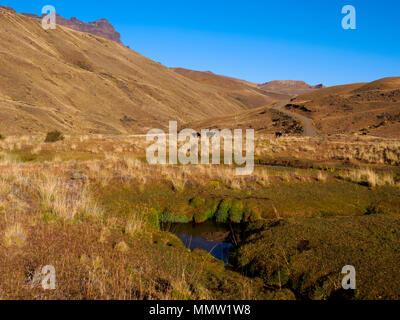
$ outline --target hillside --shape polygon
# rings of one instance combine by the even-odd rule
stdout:
[[[314,120],[317,127],[322,133],[333,134],[345,134],[354,133],[368,135],[373,135],[387,137],[400,137],[400,77],[392,77],[378,80],[368,83],[362,83],[338,86],[326,88],[299,96],[292,100],[285,108],[302,114]]]
[[[224,90],[231,96],[238,100],[243,102],[247,106],[251,108],[259,107],[269,105],[276,102],[281,102],[289,99],[301,94],[307,93],[324,88],[326,87],[321,84],[313,86],[303,81],[285,80],[276,80],[260,84],[255,83],[235,78],[215,74],[209,71],[196,71],[183,68],[171,68],[176,72],[192,80]]]
[[[65,132],[94,133],[123,133],[144,132],[153,127],[164,127],[169,120],[177,120],[182,123],[230,114],[245,109],[246,105],[225,91],[193,81],[111,40],[76,31],[60,26],[55,30],[46,31],[42,29],[40,20],[15,13],[4,9],[0,9],[0,92],[0,132],[5,135],[42,133],[51,129],[59,129]]]
[[[173,68],[174,71],[186,77],[199,83],[223,90],[228,96],[233,98],[247,107],[254,108],[271,104],[275,102],[283,101],[289,99],[290,95],[278,93],[272,91],[270,92],[260,89],[257,84],[242,80],[215,74],[209,71],[204,72],[185,69],[183,68]]]
[[[292,117],[278,110],[267,107],[260,107],[244,111],[239,112],[233,115],[218,117],[190,123],[189,126],[194,129],[199,131],[205,128],[213,128],[217,129],[234,128],[245,130],[246,129],[254,129],[257,134],[275,134],[277,131],[285,134],[301,134],[303,131],[303,124]]]

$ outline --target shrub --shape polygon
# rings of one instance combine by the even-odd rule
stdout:
[[[159,230],[160,224],[159,225],[160,219],[160,215],[162,215],[162,210],[159,208],[143,208],[144,216],[144,220],[145,222],[148,226],[149,227],[155,230]]]
[[[222,201],[219,206],[215,216],[216,216],[216,221],[219,222],[227,222],[229,217],[229,212],[232,206],[232,200],[230,199],[226,199]]]
[[[204,206],[205,200],[202,198],[201,198],[196,197],[190,200],[190,205],[197,209],[198,208],[202,208],[200,207]]]
[[[382,214],[386,213],[383,207],[380,204],[376,203],[371,203],[366,209],[365,213],[363,214],[367,215]]]
[[[59,141],[64,140],[62,133],[56,130],[57,131],[48,132],[46,137],[45,142],[49,143]]]
[[[0,136],[0,140],[4,140],[5,138],[1,133]]]
[[[244,215],[243,220],[247,222],[247,221],[254,222],[260,220],[262,217],[262,206],[258,204],[257,203],[257,202],[253,200],[248,200],[250,201],[246,201],[246,204],[244,210]]]
[[[159,217],[161,222],[166,223],[166,222],[177,223],[188,223],[192,221],[193,221],[193,208],[186,203],[174,203],[176,204],[172,204],[163,210],[163,212]]]
[[[242,202],[238,200],[234,200],[232,204],[232,206],[230,210],[229,209],[230,215],[230,220],[233,222],[238,223],[242,222],[244,214],[243,205],[243,203]]]
[[[219,201],[215,199],[208,199],[205,203],[203,207],[201,207],[197,208],[194,218],[196,223],[202,223],[207,221],[208,220],[213,218],[216,212],[218,207]]]

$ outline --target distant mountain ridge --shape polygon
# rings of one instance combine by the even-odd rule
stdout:
[[[270,91],[279,93],[283,94],[296,95],[303,94],[313,90],[325,88],[324,84],[319,84],[314,86],[310,85],[303,81],[289,80],[275,80],[273,81],[267,82],[263,84],[258,85],[259,88],[266,91]]]
[[[56,22],[57,24],[77,31],[89,33],[98,36],[110,39],[120,44],[122,44],[120,37],[120,33],[116,32],[114,27],[108,20],[104,18],[90,22],[86,23],[77,19],[78,18],[73,17],[69,20],[64,18],[56,13]],[[40,19],[41,17],[35,14],[29,13],[21,13],[21,14],[31,18],[35,18]],[[11,11],[15,13],[16,12],[13,8],[6,6],[0,6],[2,8]]]
[[[225,88],[226,89],[241,89],[246,88],[247,90],[252,89],[254,95],[254,91],[255,91],[264,95],[272,97],[269,101],[270,103],[272,100],[277,101],[292,98],[301,94],[320,89],[325,88],[324,84],[319,84],[314,86],[310,85],[303,81],[289,80],[276,80],[260,84],[240,79],[219,75],[216,74],[210,71],[197,71],[181,68],[172,68],[172,70],[193,80],[201,83]],[[250,107],[258,107],[263,105],[259,99],[257,104]]]
[[[225,92],[227,96],[239,102],[246,108],[256,108],[287,100],[289,100],[291,96],[286,94],[282,94],[274,92],[270,92],[260,89],[257,84],[253,83],[247,81],[215,74],[210,71],[197,71],[181,68],[170,68],[175,72],[201,84],[209,86]]]

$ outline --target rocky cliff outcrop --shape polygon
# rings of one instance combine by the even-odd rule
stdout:
[[[59,25],[70,28],[77,31],[89,33],[98,36],[110,39],[118,43],[122,44],[120,37],[120,33],[116,32],[112,24],[105,18],[91,22],[86,23],[77,19],[73,17],[69,20],[64,18],[57,14],[56,23]],[[33,18],[42,18],[35,14],[27,13],[21,13],[24,15]],[[7,6],[0,6],[1,8],[14,12],[16,11],[12,8]]]
[[[89,33],[98,36],[110,39],[118,43],[122,44],[120,37],[120,33],[116,32],[112,24],[105,18],[91,22],[86,23],[77,19],[73,16],[70,20],[66,19],[59,15],[57,15],[56,23],[63,26],[73,29],[77,31]]]

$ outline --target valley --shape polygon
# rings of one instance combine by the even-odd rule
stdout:
[[[38,16],[18,13],[10,8],[0,8],[0,299],[26,300],[400,300],[400,141],[400,77],[388,77],[369,82],[326,87],[293,80],[272,80],[261,84],[204,71],[166,67],[123,45],[119,34],[106,19],[86,23],[75,18],[66,19],[54,30],[43,30]],[[202,151],[198,144],[202,129],[254,130],[254,154],[247,159],[255,169],[244,175],[239,175],[237,162],[213,164],[147,161],[150,145],[162,141],[152,129],[164,134],[165,141],[179,147],[186,142],[188,150],[179,151],[169,147],[153,153],[155,157],[173,159],[189,153],[200,160]],[[39,270],[48,264],[57,271],[57,290],[44,290],[37,282]],[[357,271],[357,290],[343,290],[341,268],[351,264]],[[238,141],[230,155],[249,155]],[[177,133],[191,128],[188,141],[176,140]],[[226,141],[218,142],[218,154],[222,160]],[[171,121],[177,128],[176,132],[168,131]]]

